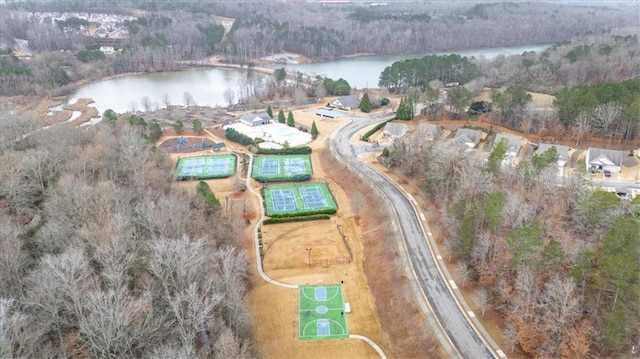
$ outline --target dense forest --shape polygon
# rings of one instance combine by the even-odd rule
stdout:
[[[472,286],[483,316],[487,310],[495,310],[505,318],[504,338],[511,352],[517,347],[531,357],[575,358],[596,357],[624,357],[638,342],[637,324],[640,320],[640,235],[640,196],[632,201],[623,201],[614,194],[588,186],[581,177],[566,178],[563,187],[554,185],[559,180],[555,163],[557,157],[538,157],[522,162],[514,169],[501,168],[500,163],[506,152],[499,153],[500,146],[495,146],[487,162],[472,152],[466,152],[438,141],[426,143],[417,135],[403,142],[397,141],[386,154],[387,163],[401,172],[422,182],[423,196],[431,200],[446,233],[443,238],[449,260],[457,261],[458,274],[464,286]]]
[[[199,357],[240,358],[253,356],[249,318],[244,302],[248,274],[245,253],[234,246],[235,228],[243,227],[220,216],[219,206],[201,195],[171,188],[173,171],[167,156],[154,148],[147,139],[150,134],[144,125],[133,126],[122,120],[76,129],[60,125],[34,132],[35,123],[3,106],[1,126],[0,178],[0,358],[31,357],[174,358]]]
[[[11,2],[0,6],[0,43],[10,46],[14,38],[26,39],[36,56],[27,63],[1,55],[0,95],[65,93],[71,91],[76,82],[85,79],[97,79],[124,72],[169,70],[183,68],[186,60],[200,60],[207,56],[216,55],[233,62],[249,63],[262,56],[284,51],[295,52],[314,59],[323,59],[358,53],[406,54],[528,44],[562,43],[580,35],[612,28],[637,25],[637,17],[624,9],[585,7],[547,3],[542,6],[535,3],[490,3],[474,5],[469,3],[390,3],[385,7],[329,7],[311,3],[197,1],[193,2],[118,2],[118,7],[109,2],[78,1],[52,2]],[[33,15],[47,11],[125,14],[135,16],[138,20],[126,20],[122,25],[129,35],[117,43],[118,55],[105,58],[99,54],[97,42],[82,31],[83,19],[71,18],[62,22]],[[570,86],[594,79],[591,75],[593,66],[604,70],[605,62],[592,63],[590,56],[603,51],[615,57],[631,45],[621,38],[620,43],[578,49],[572,54],[570,66],[564,65],[559,70],[565,74],[565,83]],[[551,64],[558,64],[551,56],[532,64],[527,63],[524,71],[507,59],[492,65],[493,71],[486,77],[495,82],[544,80]],[[228,32],[214,15],[235,19]],[[617,77],[617,72],[603,74],[603,81]],[[578,66],[585,69],[574,74],[571,69]],[[633,50],[628,50],[627,55],[634,57]],[[620,71],[633,72],[632,67]]]

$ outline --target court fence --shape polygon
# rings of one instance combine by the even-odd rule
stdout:
[[[333,258],[317,260],[312,260],[310,264],[309,263],[289,264],[279,264],[269,265],[265,266],[263,260],[263,270],[280,270],[293,269],[312,268],[317,267],[328,268],[334,265],[340,265],[349,264],[352,260],[348,257],[337,257]]]

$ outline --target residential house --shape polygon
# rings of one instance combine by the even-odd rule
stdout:
[[[112,46],[101,46],[99,50],[104,54],[107,55],[111,55],[115,53],[114,47]]]
[[[423,139],[431,141],[435,140],[438,137],[442,134],[442,129],[440,126],[433,124],[426,123],[422,123],[417,127],[417,132]]]
[[[568,160],[569,152],[569,146],[558,145],[554,144],[540,143],[536,151],[537,155],[541,155],[552,148],[555,148],[558,155],[557,165],[560,168],[565,166]]]
[[[480,141],[482,136],[482,132],[478,130],[469,129],[465,128],[461,128],[456,131],[456,135],[453,142],[454,145],[462,147],[465,146],[468,148],[475,148]]]
[[[256,114],[252,113],[246,114],[241,117],[240,122],[248,126],[254,127],[269,124],[272,122],[272,118],[265,112]]]
[[[494,141],[494,146],[504,139],[507,139],[508,148],[506,156],[510,157],[514,157],[518,156],[522,143],[523,138],[519,136],[512,135],[506,134],[497,134]]]
[[[407,126],[405,124],[389,122],[385,126],[383,130],[383,137],[393,139],[391,140],[399,139],[403,137],[407,134],[408,130]]]
[[[497,134],[494,141],[494,147],[499,143],[504,140],[506,140],[508,149],[502,162],[503,166],[511,165],[514,159],[518,156],[522,143],[523,138],[520,136],[511,135],[507,134]]]
[[[360,100],[358,99],[356,95],[348,95],[339,97],[331,102],[330,102],[329,106],[332,107],[344,110],[350,110],[354,109],[359,108],[360,104]]]
[[[588,148],[585,162],[587,171],[594,173],[604,171],[605,173],[619,173],[621,170],[622,160],[624,153],[623,151],[619,151],[597,148]]]

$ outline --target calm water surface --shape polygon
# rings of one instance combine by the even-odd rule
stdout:
[[[95,101],[94,106],[102,113],[108,108],[120,113],[135,110],[144,110],[144,98],[148,99],[152,108],[165,106],[164,96],[169,96],[169,102],[174,105],[185,105],[184,94],[188,91],[193,97],[195,104],[214,107],[228,105],[224,97],[225,90],[232,89],[237,93],[240,87],[239,82],[246,77],[246,72],[215,68],[176,72],[150,73],[127,76],[106,80],[87,85],[68,97],[68,102],[72,103],[79,98],[90,98]],[[414,55],[380,55],[351,57],[322,62],[285,66],[288,72],[301,71],[310,75],[323,75],[334,79],[343,78],[356,88],[377,87],[378,78],[384,68],[401,59],[421,57],[427,54],[418,54]],[[527,51],[542,51],[549,45],[531,45],[526,46],[494,48],[454,52],[462,56],[481,58],[492,58],[498,55],[520,54]],[[278,68],[283,66],[273,66]]]

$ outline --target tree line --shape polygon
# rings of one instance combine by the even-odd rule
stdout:
[[[502,334],[510,352],[517,347],[531,357],[618,357],[629,353],[638,340],[637,324],[640,319],[640,280],[637,275],[640,271],[640,200],[624,201],[613,193],[592,189],[580,175],[566,178],[562,187],[554,185],[559,180],[555,163],[558,155],[542,155],[523,161],[515,168],[501,166],[508,148],[496,143],[486,162],[481,156],[446,145],[441,138],[428,143],[417,133],[403,142],[397,140],[386,154],[386,162],[402,173],[422,182],[422,195],[433,203],[445,234],[442,238],[448,260],[457,262],[456,270],[462,285],[472,287],[482,316],[491,309],[506,319]]]
[[[167,156],[153,146],[144,134],[149,130],[140,120],[107,119],[104,123],[81,129],[60,125],[34,132],[35,124],[19,115],[19,107],[3,105],[2,136],[0,151],[0,268],[0,357],[109,357],[114,358],[253,357],[250,324],[244,301],[247,286],[247,259],[243,251],[234,245],[237,229],[244,225],[221,216],[219,207],[209,193],[172,189],[173,168]]]

